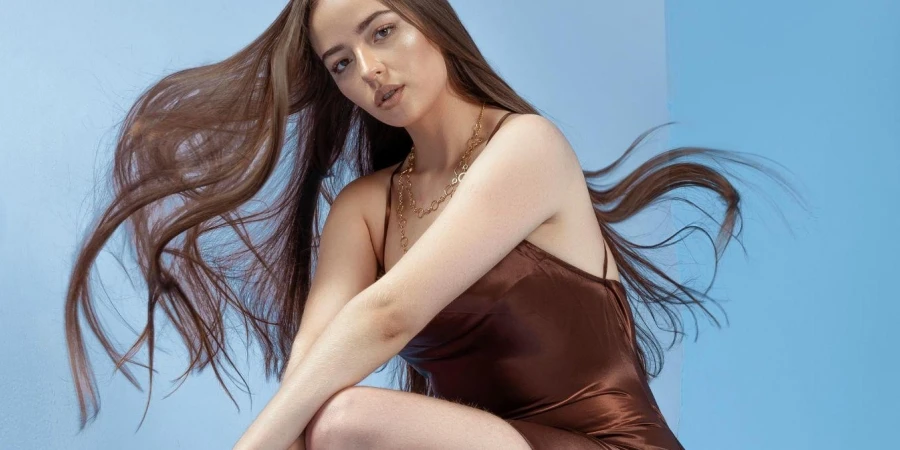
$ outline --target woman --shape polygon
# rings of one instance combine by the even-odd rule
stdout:
[[[643,321],[639,305],[660,327],[682,334],[678,306],[709,315],[705,294],[677,283],[643,254],[678,241],[646,247],[628,241],[611,229],[679,186],[705,187],[720,195],[727,207],[715,244],[718,258],[728,242],[740,214],[738,193],[724,176],[703,164],[681,160],[692,157],[745,164],[778,176],[733,154],[704,148],[680,148],[658,155],[609,188],[592,187],[585,179],[606,176],[642,141],[645,132],[615,163],[599,171],[584,172],[564,136],[492,71],[446,0],[294,0],[257,41],[224,62],[173,73],[144,93],[127,116],[116,148],[116,198],[85,243],[76,263],[66,303],[66,326],[73,376],[80,402],[82,427],[100,408],[78,318],[81,313],[114,362],[136,384],[126,365],[144,342],[148,343],[151,392],[156,308],[161,308],[185,340],[194,370],[211,365],[221,383],[222,358],[234,368],[226,347],[225,309],[234,308],[263,349],[266,373],[276,374],[282,386],[234,448],[496,448],[511,449],[682,448],[658,409],[648,383],[662,368],[662,348]],[[148,324],[135,343],[123,356],[108,341],[93,310],[86,279],[96,255],[116,228],[127,222],[149,290]],[[263,211],[240,211],[272,177],[286,147],[293,160],[287,182]],[[398,353],[406,367],[401,391],[354,386]],[[225,226],[234,230],[243,248],[200,244],[200,237]],[[351,163],[358,176],[334,197],[328,183],[343,163]],[[317,231],[319,194],[332,204],[320,237]],[[256,221],[267,225],[253,233],[247,227]]]

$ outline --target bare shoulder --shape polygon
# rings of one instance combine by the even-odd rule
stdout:
[[[532,113],[513,113],[505,122],[501,130],[514,128],[522,131],[526,131],[533,134],[544,134],[548,136],[564,137],[563,134],[553,121],[541,115]]]
[[[576,153],[563,132],[552,120],[537,114],[514,114],[507,119],[484,150],[485,154],[492,153],[491,158],[516,158],[525,163],[524,170],[545,172],[554,167],[553,173],[564,178],[571,188],[577,189],[579,181],[583,181],[583,172]]]
[[[390,186],[390,176],[402,161],[357,178],[348,183],[341,191],[338,197],[345,197],[358,211],[363,218],[369,230],[370,238],[374,247],[380,246],[379,239],[374,239],[383,226],[388,190]]]
[[[524,114],[513,114],[506,120],[505,124],[498,133],[504,129],[515,129],[530,136],[542,136],[548,139],[560,139],[565,140],[565,136],[556,124],[551,120],[539,114],[526,113]]]
[[[548,158],[559,158],[566,162],[577,161],[577,156],[563,132],[552,120],[537,114],[514,114],[508,118],[492,140],[490,144],[500,147],[515,146],[517,152],[532,152],[536,155],[522,155]]]
[[[378,197],[385,198],[389,184],[390,175],[393,171],[401,162],[375,171],[371,173],[357,178],[349,182],[341,191],[339,196],[344,196],[352,199],[351,201],[360,205],[369,204]]]
[[[618,272],[613,262],[610,275],[602,274],[603,260],[607,257],[601,229],[598,225],[594,208],[584,173],[576,152],[560,128],[551,120],[536,114],[522,114],[515,117],[510,117],[491,142],[492,149],[484,150],[495,153],[492,158],[516,158],[524,161],[516,166],[527,175],[519,179],[543,183],[544,190],[556,193],[557,211],[530,234],[526,239],[551,254],[589,273],[599,276],[609,276],[617,279]]]
[[[484,156],[488,159],[501,158],[513,158],[528,161],[527,170],[546,173],[550,167],[565,168],[553,172],[558,174],[564,173],[566,182],[576,189],[578,185],[577,180],[584,180],[576,154],[563,133],[553,121],[540,115],[528,113],[523,114],[515,113],[508,116],[486,146],[473,153],[473,162]],[[388,193],[391,181],[391,176],[402,161],[353,180],[343,188],[339,197],[343,197],[354,204],[366,222],[374,248],[380,248]],[[495,129],[500,119],[505,113],[493,115],[493,119],[485,127],[488,136]]]

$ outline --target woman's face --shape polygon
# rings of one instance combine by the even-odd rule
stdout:
[[[419,117],[432,105],[444,89],[447,82],[447,73],[443,55],[420,31],[377,0],[318,0],[310,18],[310,43],[341,92],[351,101],[377,119],[389,125],[400,127],[405,126]],[[375,97],[378,88],[387,85],[403,85],[400,96],[390,109],[378,105]]]

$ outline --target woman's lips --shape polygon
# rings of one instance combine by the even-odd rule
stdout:
[[[392,90],[396,89],[396,92],[393,93],[390,98],[382,102],[378,106],[384,109],[389,109],[396,105],[400,100],[405,89],[405,86],[402,85],[396,88],[389,88],[384,92],[386,93]]]

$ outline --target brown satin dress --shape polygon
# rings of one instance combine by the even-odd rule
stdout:
[[[661,414],[635,353],[636,341],[632,312],[622,282],[593,275],[545,251],[525,239],[510,253],[442,311],[398,353],[416,371],[429,378],[437,397],[482,409],[501,417],[518,430],[534,450],[591,449],[683,449]],[[390,215],[391,187],[384,221],[386,233]],[[506,114],[492,133],[490,139],[510,114]],[[383,262],[379,261],[379,277],[384,274]],[[391,186],[402,163],[391,177]]]

